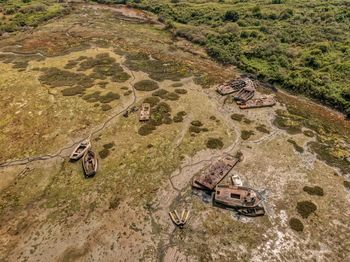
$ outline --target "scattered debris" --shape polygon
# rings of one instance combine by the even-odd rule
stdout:
[[[234,99],[238,101],[238,103],[244,103],[253,98],[256,89],[253,81],[247,78],[244,80],[246,84],[234,97]]]
[[[243,104],[239,106],[241,110],[242,109],[261,108],[264,107],[271,107],[275,105],[276,103],[276,101],[271,97],[265,97],[261,98],[253,99],[249,101],[247,101]]]
[[[88,150],[84,156],[83,159],[83,166],[84,172],[86,177],[91,177],[95,175],[97,171],[98,165],[98,161],[96,155],[93,151],[89,150]]]
[[[265,213],[265,209],[263,207],[259,206],[252,208],[244,208],[236,209],[236,210],[238,214],[246,216],[251,217],[263,216]]]
[[[129,115],[129,111],[127,109],[123,114],[123,115],[126,119]]]
[[[242,79],[238,79],[240,80],[234,80],[228,81],[222,84],[217,87],[217,92],[222,95],[227,95],[236,92],[240,91],[242,88],[246,86],[246,82]]]
[[[258,206],[262,201],[262,196],[258,192],[253,189],[247,187],[230,185],[226,185],[217,185],[215,192],[214,201],[219,204],[229,207],[238,208],[254,208]]]
[[[175,225],[181,227],[179,228],[183,228],[183,227],[188,220],[190,213],[190,211],[186,209],[184,209],[181,214],[181,216],[179,216],[176,210],[169,212],[169,215],[171,219]]]
[[[151,107],[149,103],[143,103],[141,108],[140,115],[140,121],[148,121],[150,119],[150,115]]]
[[[231,178],[232,184],[235,186],[243,186],[243,183],[239,175],[233,175]]]
[[[74,160],[74,161],[78,160],[91,148],[91,144],[90,141],[87,140],[82,142],[75,148],[70,156],[70,160]]]
[[[138,107],[134,106],[132,108],[131,106],[130,113],[134,113],[138,111],[140,109]]]
[[[214,190],[215,186],[223,179],[240,160],[240,158],[234,157],[230,155],[227,154],[218,159],[218,160],[203,171],[199,177],[194,180],[193,184],[207,189],[208,190]]]

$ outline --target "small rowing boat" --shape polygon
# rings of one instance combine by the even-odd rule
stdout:
[[[91,147],[91,145],[90,141],[87,141],[87,140],[80,143],[79,144],[73,151],[70,156],[70,159],[74,161],[77,160],[79,160]]]

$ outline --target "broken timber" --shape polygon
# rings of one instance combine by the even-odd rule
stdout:
[[[96,174],[98,166],[98,161],[96,155],[93,151],[89,150],[85,153],[85,154],[83,158],[83,163],[82,161],[84,172],[86,177],[92,177]]]
[[[86,141],[81,142],[73,151],[70,156],[70,160],[78,160],[91,148],[91,144],[90,141],[86,140]]]
[[[255,85],[253,81],[247,78],[246,80],[245,78],[246,86],[241,89],[234,97],[235,100],[239,101],[244,103],[253,98],[253,97],[255,93],[255,89],[256,91]]]
[[[264,98],[259,98],[250,100],[239,106],[241,110],[242,109],[258,108],[267,107],[271,107],[275,105],[276,103],[276,101],[271,97],[262,97]]]
[[[204,170],[198,178],[194,179],[193,184],[194,185],[199,185],[194,187],[202,189],[210,190],[214,190],[216,185],[223,179],[240,160],[239,158],[236,158],[230,155],[224,155],[214,163]]]

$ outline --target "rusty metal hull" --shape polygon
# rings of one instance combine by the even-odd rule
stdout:
[[[89,150],[88,150],[85,155],[84,155],[82,164],[83,166],[84,172],[86,177],[91,177],[95,175],[97,171],[98,167],[98,160],[95,153],[93,151]]]
[[[148,121],[150,119],[151,109],[151,105],[148,103],[143,103],[141,107],[139,120],[142,121]]]
[[[276,102],[273,98],[267,97],[266,97],[264,98],[253,99],[246,102],[246,103],[239,106],[242,109],[261,108],[264,107],[271,107],[275,105],[276,103]]]
[[[243,80],[234,80],[232,81],[226,82],[223,84],[218,86],[217,88],[217,92],[222,95],[226,95],[240,91],[246,84]]]
[[[261,203],[262,199],[261,195],[256,191],[252,189],[247,187],[228,185],[217,185],[215,192],[214,200],[215,202],[228,207],[237,208],[252,208],[257,207]]]
[[[208,190],[214,190],[216,185],[223,179],[240,160],[240,159],[234,157],[230,155],[225,155],[219,159],[202,172],[199,177],[194,180],[194,183],[199,185],[202,187],[206,188]]]

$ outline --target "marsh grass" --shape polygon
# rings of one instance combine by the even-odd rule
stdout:
[[[158,83],[154,81],[150,80],[142,80],[140,81],[139,81],[134,84],[134,88],[139,91],[152,91],[158,89],[159,87]]]

